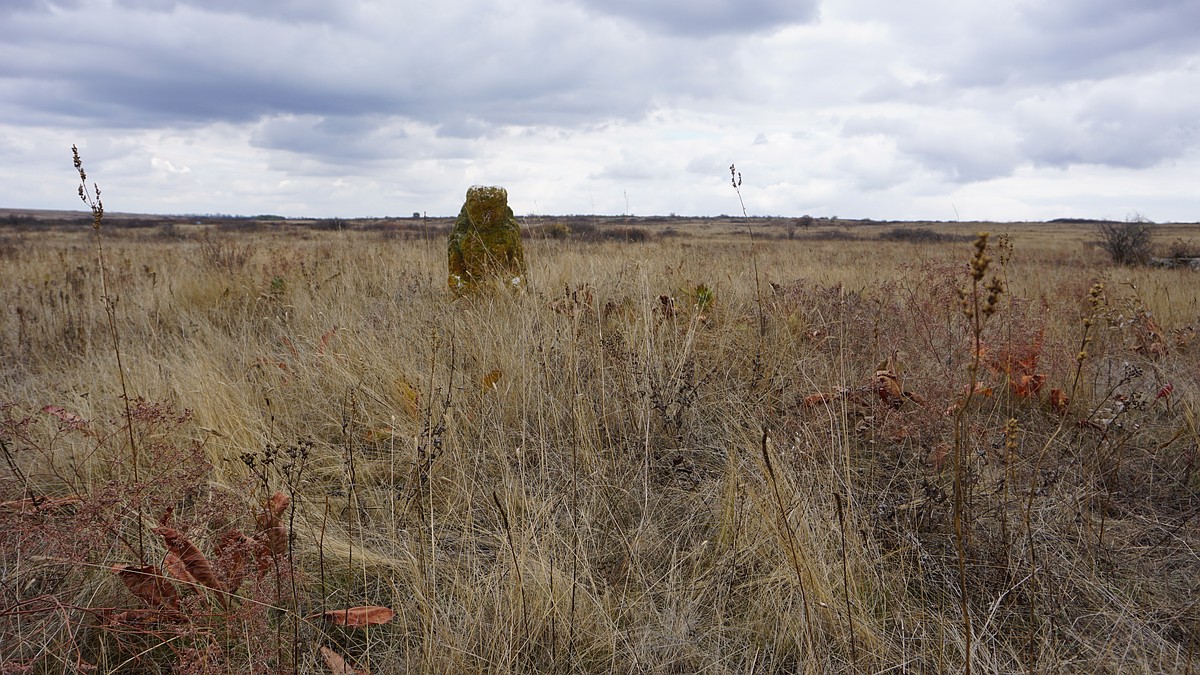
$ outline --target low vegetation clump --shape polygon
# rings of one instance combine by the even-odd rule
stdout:
[[[1135,215],[1122,222],[1109,221],[1098,223],[1099,246],[1109,255],[1113,262],[1126,265],[1142,264],[1148,261],[1153,251],[1154,243],[1153,223],[1142,216]]]
[[[1196,409],[1200,288],[1184,270],[1114,267],[1078,243],[1021,233],[977,238],[975,243],[778,240],[758,244],[755,280],[749,242],[668,239],[639,243],[530,238],[527,292],[456,298],[445,288],[445,241],[400,241],[369,231],[146,236],[104,241],[97,267],[96,232],[6,235],[22,252],[0,268],[0,427],[0,662],[6,672],[983,672],[1187,672],[1200,639]],[[239,256],[204,254],[229,237]]]

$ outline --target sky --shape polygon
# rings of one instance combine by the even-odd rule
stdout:
[[[745,209],[750,216],[838,216],[844,218],[1019,221],[1069,217],[1122,219],[1137,215],[1159,222],[1200,220],[1200,1],[1180,0],[436,0],[0,0],[0,208],[80,209],[70,148],[75,143],[110,212],[363,217],[457,214],[469,185],[504,185],[516,214],[734,215],[742,211],[728,168],[737,165]]]

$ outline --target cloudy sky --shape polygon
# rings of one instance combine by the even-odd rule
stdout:
[[[111,211],[306,216],[453,215],[470,184],[504,185],[517,214],[733,214],[742,209],[729,182],[729,164],[739,166],[746,208],[751,215],[833,215],[884,219],[1039,220],[1065,216],[1123,218],[1136,212],[1154,220],[1200,221],[1200,1],[1178,0],[436,0],[0,0],[0,207],[78,208],[69,146],[77,144]]]

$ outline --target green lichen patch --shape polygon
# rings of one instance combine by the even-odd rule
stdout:
[[[458,296],[470,293],[485,287],[497,285],[498,281],[509,287],[525,287],[526,267],[519,226],[511,209],[507,203],[507,191],[501,186],[473,186],[467,190],[466,199],[450,235],[448,245],[448,285]]]

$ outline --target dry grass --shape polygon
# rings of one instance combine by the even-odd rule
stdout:
[[[150,230],[106,241],[105,255],[134,413],[125,413],[92,244],[85,231],[5,235],[0,329],[0,663],[13,671],[68,672],[93,663],[101,672],[327,672],[323,646],[374,672],[956,672],[969,665],[978,672],[1188,672],[1200,639],[1196,405],[1200,376],[1200,286],[1192,272],[1108,267],[1082,228],[1051,237],[1031,226],[992,226],[991,268],[1008,286],[980,335],[979,391],[966,400],[976,349],[957,291],[969,284],[970,243],[882,242],[888,223],[851,240],[765,240],[756,245],[767,329],[760,335],[750,248],[731,233],[634,243],[529,240],[530,292],[453,301],[445,285],[445,245],[355,231],[158,237]],[[157,564],[167,548],[147,533],[143,562],[134,539],[171,507],[175,528],[213,559],[222,531],[253,531],[262,502],[278,491],[290,496],[288,556],[222,603],[202,592],[185,592],[179,624],[117,614],[140,605],[110,568],[116,564]],[[396,618],[365,630],[335,626],[319,617],[328,610],[357,605],[389,606]],[[1009,386],[1013,363],[1032,354],[1045,383],[1036,393]],[[877,364],[891,357],[907,399],[876,396]],[[961,456],[961,537],[955,536],[954,458]],[[1052,388],[1070,397],[1064,415],[1047,401]],[[137,474],[130,465],[128,424],[141,454]],[[971,234],[968,227],[930,225],[949,235]]]

